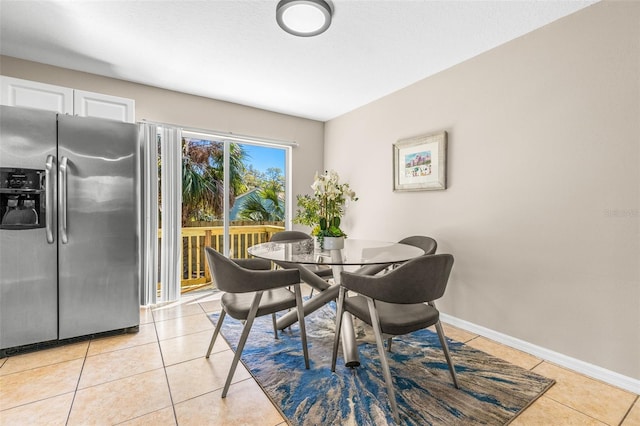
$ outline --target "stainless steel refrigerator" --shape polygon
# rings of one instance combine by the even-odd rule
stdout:
[[[137,127],[133,124],[101,119],[71,116],[24,108],[1,106],[0,115],[0,350],[11,349],[115,330],[135,330],[139,323],[139,262],[140,196]]]

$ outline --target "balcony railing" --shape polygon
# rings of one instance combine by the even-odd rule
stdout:
[[[181,287],[183,291],[200,287],[211,282],[211,277],[206,260],[204,248],[208,246],[222,252],[224,226],[206,226],[204,227],[182,227],[182,261],[183,269]],[[248,258],[247,249],[256,244],[268,241],[274,233],[284,230],[284,226],[270,225],[242,225],[238,226],[230,226],[230,256],[236,258]],[[161,228],[158,233],[158,238],[163,237]]]

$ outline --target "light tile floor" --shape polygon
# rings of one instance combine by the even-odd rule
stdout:
[[[141,310],[139,333],[105,337],[45,350],[0,359],[0,425],[7,425],[206,425],[286,425],[285,421],[244,367],[240,363],[227,397],[223,400],[220,395],[233,354],[224,339],[218,339],[209,360],[204,357],[213,328],[206,314],[220,310],[218,293],[208,291],[185,295],[180,302]],[[607,425],[640,426],[640,401],[637,395],[573,372],[514,349],[445,324],[447,336],[526,368],[555,379],[557,383],[515,420],[512,425]]]

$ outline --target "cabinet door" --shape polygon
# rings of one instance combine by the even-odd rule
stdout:
[[[2,105],[14,106],[32,108],[53,111],[64,114],[73,114],[73,89],[64,87],[9,77],[4,76],[0,76],[0,87],[1,97],[0,101]]]
[[[131,123],[135,123],[135,113],[134,115],[135,104],[133,99],[124,98],[86,91],[74,90],[74,99],[75,115],[87,117],[102,118]]]

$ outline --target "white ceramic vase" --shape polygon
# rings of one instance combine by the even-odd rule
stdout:
[[[323,249],[328,250],[336,250],[343,249],[344,247],[344,237],[324,237],[321,245]]]

